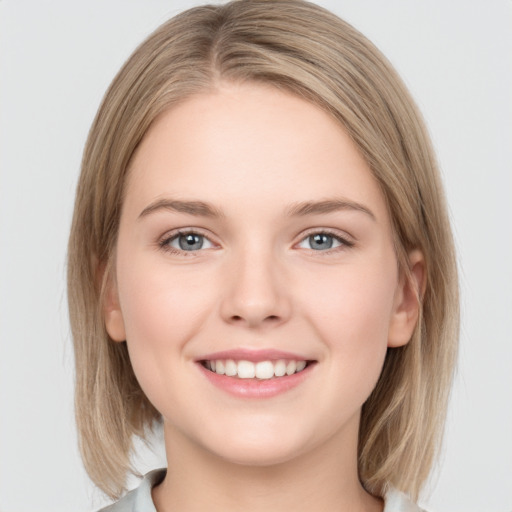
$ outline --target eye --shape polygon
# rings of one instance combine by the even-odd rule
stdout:
[[[330,249],[334,249],[343,246],[351,246],[354,244],[338,236],[333,235],[325,232],[318,232],[310,235],[304,238],[298,245],[301,248],[308,249],[316,251],[325,251]]]
[[[186,232],[182,233],[179,233],[166,240],[162,243],[162,246],[178,251],[184,251],[189,252],[198,251],[202,249],[209,249],[213,247],[213,245],[211,241],[203,235],[195,232]]]

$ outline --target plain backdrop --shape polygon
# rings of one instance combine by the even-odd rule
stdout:
[[[90,511],[106,502],[87,480],[78,455],[73,415],[73,366],[65,293],[65,266],[66,244],[83,145],[92,119],[109,82],[136,45],[157,26],[176,13],[197,3],[183,0],[89,0],[84,2],[64,0],[0,0],[0,511],[5,512]],[[511,0],[385,0],[324,0],[319,2],[356,26],[386,54],[404,78],[424,114],[441,163],[460,260],[463,317],[460,360],[452,399],[443,456],[422,501],[433,512],[512,512],[512,24]],[[158,455],[142,453],[140,471],[165,463]]]

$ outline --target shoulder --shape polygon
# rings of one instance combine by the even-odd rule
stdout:
[[[413,502],[410,499],[407,495],[395,489],[391,488],[386,493],[384,497],[385,505],[383,512],[427,512],[421,508]]]
[[[146,474],[138,487],[129,492],[117,502],[98,511],[99,512],[156,512],[151,495],[152,488],[159,484],[164,478],[166,473],[166,469],[157,469]],[[412,502],[408,496],[395,489],[391,488],[386,493],[384,497],[385,505],[383,512],[427,512]]]
[[[99,512],[156,512],[151,495],[152,488],[159,484],[164,478],[166,473],[166,469],[157,469],[146,474],[138,487],[129,492],[117,502],[98,511]]]

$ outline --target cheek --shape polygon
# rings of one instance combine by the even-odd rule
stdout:
[[[118,285],[120,302],[127,331],[127,336],[135,339],[146,338],[147,343],[160,340],[169,344],[169,334],[178,344],[180,336],[186,336],[186,331],[197,328],[197,323],[210,295],[207,285],[209,281],[201,278],[197,272],[191,272],[186,268],[177,268],[167,262],[158,254],[148,256],[142,252],[141,256],[132,253],[129,257],[118,258]],[[126,250],[119,250],[121,254],[131,254]]]
[[[332,352],[339,364],[346,365],[350,373],[363,367],[368,371],[372,365],[379,374],[387,349],[388,333],[393,311],[394,297],[398,276],[393,259],[386,265],[376,263],[363,265],[359,268],[349,267],[338,269],[323,278],[317,273],[315,287],[318,292],[309,297],[304,306],[326,345],[328,350]]]
[[[132,257],[128,259],[118,261],[118,284],[120,303],[125,325],[127,343],[133,368],[142,387],[151,400],[152,390],[164,389],[169,368],[179,364],[184,353],[183,348],[186,344],[202,327],[208,314],[210,303],[209,292],[202,283],[190,278],[186,272],[171,271],[170,267],[165,265],[156,266],[150,259]]]

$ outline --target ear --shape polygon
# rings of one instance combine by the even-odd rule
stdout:
[[[419,318],[421,302],[426,286],[426,273],[424,256],[420,250],[413,250],[408,254],[409,272],[402,272],[395,296],[393,309],[388,336],[388,347],[399,347],[407,344],[411,338]]]
[[[106,329],[111,339],[116,342],[122,342],[126,340],[124,321],[119,301],[117,285],[112,265],[105,265],[103,269],[99,270],[102,274],[101,278],[103,282],[103,303],[102,307]]]

